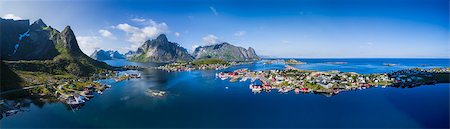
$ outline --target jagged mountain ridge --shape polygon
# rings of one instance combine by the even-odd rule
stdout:
[[[160,34],[156,39],[152,40],[148,40],[144,42],[144,44],[135,51],[130,51],[125,54],[127,58],[131,61],[142,62],[168,62],[191,61],[197,59],[217,58],[226,60],[227,61],[255,61],[261,59],[256,53],[254,49],[250,47],[247,49],[240,47],[235,46],[225,42],[225,43],[199,47],[195,49],[193,55],[189,54],[186,49],[182,47],[175,43],[169,42],[164,34]]]
[[[193,59],[186,49],[177,44],[178,43],[169,42],[165,34],[160,34],[157,38],[153,40],[149,40],[145,41],[143,45],[137,49],[137,51],[129,57],[130,62],[131,61],[142,62],[171,62],[188,61],[192,61]]]
[[[18,70],[42,72],[42,70],[46,70],[47,66],[53,68],[43,72],[52,72],[58,71],[59,72],[64,71],[71,74],[79,76],[86,76],[100,69],[114,69],[105,63],[94,60],[82,52],[78,45],[75,35],[70,26],[66,26],[63,31],[60,32],[50,26],[48,26],[40,19],[29,25],[29,20],[22,20],[0,19],[1,31],[1,49],[2,51],[1,60],[8,61],[20,61],[24,60],[37,62],[35,63],[8,63]],[[35,70],[33,69],[28,69],[36,66],[36,64],[44,64],[42,69]],[[28,31],[29,29],[29,36],[24,37],[19,41],[18,37]],[[15,53],[14,50],[18,42],[19,44]],[[2,38],[7,37],[9,38]],[[53,70],[58,69],[60,70]]]
[[[89,56],[92,58],[98,60],[105,60],[122,59],[126,59],[125,56],[126,55],[121,54],[117,51],[110,50],[106,51],[101,49],[100,50],[96,50]]]
[[[226,42],[223,43],[205,46],[197,47],[193,53],[193,56],[197,59],[217,58],[226,60],[227,61],[255,61],[260,59],[260,58],[256,53],[254,49],[250,47],[247,49],[240,47],[232,45]]]

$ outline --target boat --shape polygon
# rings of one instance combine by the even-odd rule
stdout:
[[[243,77],[240,81],[240,82],[244,82],[247,81],[248,77]]]
[[[256,78],[254,76],[252,79],[251,77],[251,82],[257,81],[256,80]]]

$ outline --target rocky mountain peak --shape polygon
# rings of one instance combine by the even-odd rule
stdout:
[[[126,55],[131,58],[130,59],[131,61],[142,62],[169,62],[186,61],[190,61],[192,60],[192,56],[190,56],[186,49],[178,45],[177,43],[169,42],[165,34],[160,34],[156,39],[152,40],[147,40],[142,46],[137,49],[135,54],[130,54]]]
[[[155,41],[165,43],[169,42],[165,34],[160,34],[155,40]]]
[[[44,27],[48,27],[47,26],[43,21],[42,19],[39,19],[37,20],[31,24],[30,28],[35,29],[40,29]]]
[[[70,26],[66,26],[62,32],[60,34],[60,42],[66,49],[67,47],[68,52],[72,54],[83,54],[78,45],[75,35]]]

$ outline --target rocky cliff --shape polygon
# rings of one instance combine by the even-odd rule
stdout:
[[[227,61],[255,61],[260,59],[260,58],[256,53],[254,49],[250,47],[247,49],[229,44],[229,43],[224,42],[224,43],[206,46],[197,47],[192,55],[196,58],[194,59],[199,59],[216,58],[223,59]]]
[[[189,55],[186,49],[178,45],[177,43],[169,42],[166,36],[167,35],[161,34],[156,39],[152,40],[148,40],[140,47],[137,50],[132,56],[128,56],[130,61],[143,62],[172,62],[187,61],[191,61],[193,60],[192,56]]]

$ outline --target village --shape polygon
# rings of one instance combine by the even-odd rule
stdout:
[[[244,64],[254,63],[252,62],[229,62],[219,59],[206,59],[204,60],[200,60],[192,62],[178,62],[172,63],[157,67],[157,69],[163,70],[169,72],[179,72],[184,71],[203,70],[220,70],[228,68],[232,66]]]
[[[94,93],[103,94],[103,91],[112,86],[100,83],[96,80],[112,78],[115,82],[119,82],[124,80],[128,80],[134,78],[141,78],[141,74],[131,73],[125,73],[119,76],[118,71],[113,71],[111,72],[106,72],[98,73],[88,78],[70,79],[62,79],[57,82],[29,87],[31,96],[54,97],[58,99],[58,100],[67,104],[73,107],[77,107],[83,104],[90,99],[94,97]]]
[[[316,93],[323,94],[327,96],[335,95],[343,91],[356,90],[361,90],[373,87],[378,87],[385,88],[389,86],[396,87],[412,87],[425,84],[444,83],[449,82],[450,68],[418,69],[420,68],[402,70],[394,72],[381,74],[360,74],[352,72],[329,71],[325,72],[305,70],[300,70],[286,64],[286,69],[280,70],[252,71],[247,69],[239,69],[234,71],[222,72],[215,75],[222,80],[230,79],[230,82],[240,81],[243,82],[250,79],[252,83],[248,86],[250,90],[255,93],[261,93],[262,91],[269,92],[276,90],[281,93],[287,93],[293,90],[296,94],[303,93]]]

